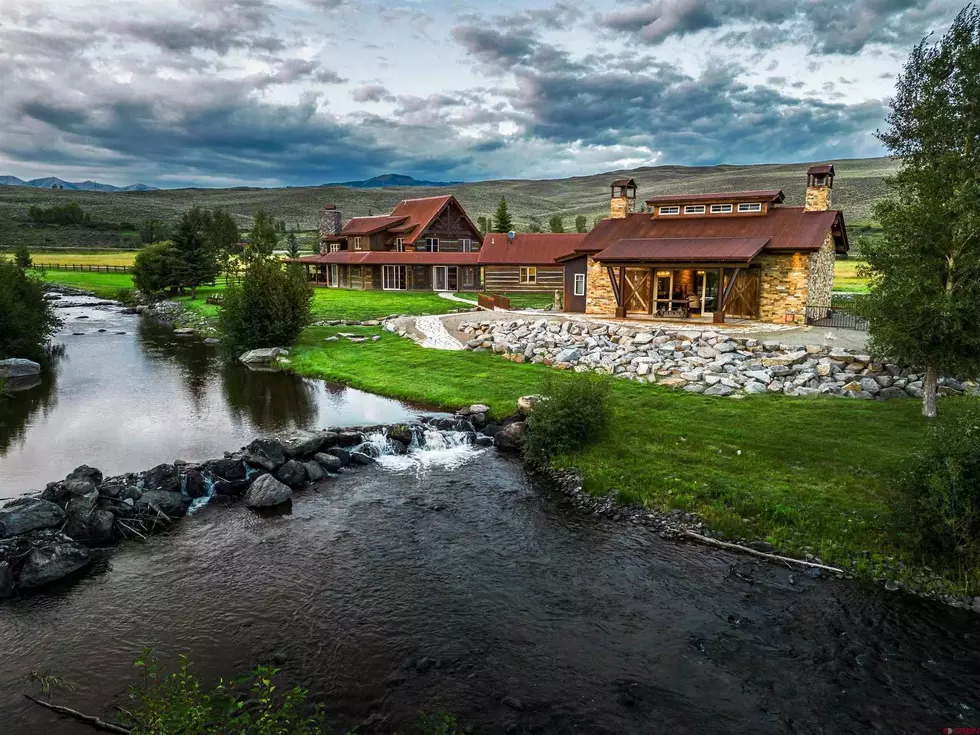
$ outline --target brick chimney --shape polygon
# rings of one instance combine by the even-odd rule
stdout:
[[[321,254],[323,254],[325,240],[336,236],[341,232],[342,226],[342,221],[341,212],[337,209],[336,205],[328,203],[324,205],[323,209],[320,215],[319,226],[319,238],[321,245]]]
[[[807,174],[807,186],[805,202],[805,211],[828,211],[831,207],[831,195],[835,173],[833,163],[824,165],[816,165],[809,168]]]
[[[622,179],[614,181],[611,185],[610,219],[619,219],[626,218],[629,214],[634,212],[635,208],[637,189],[637,185],[633,179]]]

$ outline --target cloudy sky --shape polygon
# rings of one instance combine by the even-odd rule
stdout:
[[[624,0],[614,2],[533,0],[45,0],[0,0],[0,174],[170,186],[312,185],[396,172],[431,180],[562,177],[644,165],[782,162],[880,155],[873,132],[882,123],[895,75],[917,39],[932,31],[942,32],[966,0]]]

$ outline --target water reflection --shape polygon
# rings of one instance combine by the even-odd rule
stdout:
[[[313,424],[317,417],[316,387],[312,382],[281,373],[253,371],[241,366],[227,366],[222,373],[222,388],[230,409],[236,412],[239,418],[272,431]]]
[[[222,370],[222,362],[216,350],[203,344],[201,339],[175,336],[171,326],[152,320],[147,319],[140,321],[137,336],[140,344],[145,354],[152,359],[166,361],[178,367],[180,377],[188,394],[195,406],[200,407],[212,382],[219,376]]]
[[[14,444],[22,441],[29,423],[38,412],[43,412],[46,416],[58,403],[57,385],[58,365],[68,358],[62,345],[54,345],[43,362],[41,375],[27,384],[20,382],[9,395],[0,397],[0,457],[6,455]]]

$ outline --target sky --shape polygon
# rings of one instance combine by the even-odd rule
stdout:
[[[606,1],[412,0],[0,0],[0,175],[96,180],[118,185],[140,182],[161,187],[317,185],[397,172],[433,181],[563,177],[651,165],[701,165],[831,160],[884,154],[873,132],[884,124],[895,80],[911,48],[928,33],[942,34],[966,0],[629,0]]]

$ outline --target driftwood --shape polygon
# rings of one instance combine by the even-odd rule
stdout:
[[[94,728],[106,732],[115,733],[118,735],[131,735],[131,730],[121,725],[105,721],[97,717],[84,714],[70,708],[46,702],[28,694],[24,694],[26,698],[38,705],[51,710],[59,714],[73,718]]]
[[[721,541],[686,530],[680,530],[681,535],[706,544],[775,561],[815,568],[843,575],[845,570],[834,567],[758,551],[744,546]]]

